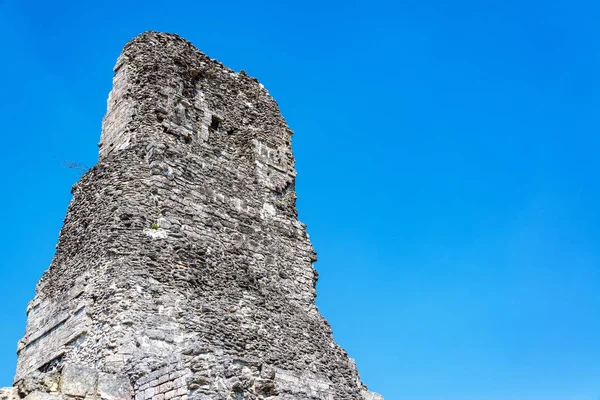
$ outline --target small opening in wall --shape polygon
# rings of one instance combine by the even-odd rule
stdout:
[[[52,371],[58,367],[62,361],[64,354],[60,354],[59,356],[44,364],[38,368],[38,371],[43,373],[47,373]]]
[[[215,131],[219,129],[221,121],[220,120],[216,115],[212,115],[211,119],[211,123],[210,128]]]

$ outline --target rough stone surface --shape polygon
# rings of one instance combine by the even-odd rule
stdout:
[[[24,399],[27,400],[60,400],[64,398],[61,395],[43,392],[38,391],[34,391],[26,396]]]
[[[68,364],[63,367],[62,374],[62,385],[61,390],[64,394],[76,397],[84,397],[89,394],[93,394],[96,389],[98,381],[98,371],[92,368],[69,364]]]
[[[0,400],[14,400],[19,399],[18,393],[16,388],[2,388],[4,389],[0,389]]]
[[[242,71],[237,73],[208,57],[177,35],[147,32],[129,42],[118,59],[101,136],[99,162],[72,188],[73,198],[68,209],[53,262],[38,284],[35,298],[29,305],[26,332],[19,345],[16,381],[19,397],[158,400],[217,399],[383,399],[362,385],[354,361],[333,341],[331,329],[314,304],[317,275],[312,264],[317,259],[304,225],[297,220],[294,160],[291,149],[291,132],[272,97],[259,82]]]
[[[97,393],[102,399],[111,400],[125,400],[133,398],[133,391],[128,376],[100,373],[98,381]]]

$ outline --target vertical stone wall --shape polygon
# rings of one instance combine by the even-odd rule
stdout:
[[[317,274],[312,265],[317,259],[303,224],[297,220],[294,160],[291,149],[291,133],[274,100],[258,81],[243,72],[237,73],[206,56],[178,36],[147,31],[127,44],[118,60],[101,137],[99,163],[76,184],[52,264],[40,282],[29,310],[27,331],[20,345],[16,381],[19,396],[40,395],[171,400],[209,399],[377,399],[381,397],[366,390],[349,355],[333,341],[331,329],[314,304]],[[104,390],[106,380],[116,384]]]
[[[107,113],[103,121],[99,153],[100,157],[104,157],[111,153],[126,149],[132,140],[133,132],[129,130],[131,124],[135,115],[135,104],[132,99],[128,97],[128,93],[130,68],[124,57],[119,57],[114,69],[113,88],[109,95],[107,102]]]

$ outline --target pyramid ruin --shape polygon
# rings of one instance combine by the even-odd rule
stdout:
[[[354,361],[333,340],[331,328],[315,306],[317,274],[312,264],[317,258],[303,224],[297,220],[294,159],[291,148],[291,133],[274,100],[259,82],[242,71],[238,73],[209,58],[184,39],[172,34],[145,32],[129,42],[117,60],[99,147],[99,162],[72,188],[72,197],[52,263],[38,284],[35,297],[28,306],[26,331],[18,347],[18,362],[13,388],[0,390],[0,399],[54,400],[65,399],[145,400],[240,399],[329,399],[383,400],[361,383]]]

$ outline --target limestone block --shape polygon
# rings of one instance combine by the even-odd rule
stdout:
[[[130,400],[133,396],[133,390],[130,382],[128,376],[100,373],[98,380],[98,394],[102,400]]]
[[[78,397],[84,397],[89,394],[94,394],[98,378],[98,373],[93,369],[83,366],[72,364],[68,364],[63,367],[61,390],[63,394]]]
[[[51,394],[43,392],[38,391],[34,391],[25,397],[24,400],[59,400],[63,399],[63,396],[56,394]]]

